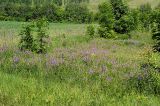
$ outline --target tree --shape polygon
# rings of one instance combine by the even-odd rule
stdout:
[[[134,27],[135,24],[134,23],[135,21],[132,15],[134,14],[131,15],[131,11],[130,11],[128,6],[124,4],[126,3],[123,2],[123,0],[110,0],[111,6],[112,6],[115,19],[114,27],[114,31],[121,34],[125,34],[125,33],[127,34],[136,27]]]
[[[95,34],[95,27],[92,25],[91,25],[87,26],[87,28],[86,35],[89,36],[90,39],[94,38]]]
[[[37,53],[46,53],[47,51],[47,43],[46,38],[50,37],[46,34],[46,32],[48,28],[48,21],[45,20],[47,19],[41,18],[43,19],[39,19],[36,23],[37,31],[37,36],[38,34],[36,41],[37,41],[36,44],[37,47],[36,50]]]
[[[113,32],[112,29],[113,31],[114,21],[114,16],[112,12],[112,8],[110,4],[109,6],[109,3],[105,3],[107,2],[103,3],[100,5],[99,6],[99,14],[98,12],[99,18],[99,22],[100,26],[98,30],[98,32],[100,36],[101,37],[108,38],[112,38],[113,37],[112,32]]]
[[[142,26],[145,30],[149,30],[150,26],[150,20],[151,22],[150,17],[150,16],[152,9],[150,4],[148,3],[146,4],[141,5],[139,11],[140,9],[140,21]]]
[[[24,27],[23,28],[23,29],[19,35],[21,36],[19,46],[20,50],[28,50],[38,53],[46,53],[47,51],[47,40],[46,40],[49,36],[45,33],[47,33],[48,25],[48,21],[45,21],[47,20],[43,18],[38,20],[37,19],[36,24],[32,23],[29,24]],[[37,32],[37,36],[35,32],[35,30]]]
[[[19,35],[21,36],[20,42],[19,45],[20,50],[28,50],[33,51],[33,36],[32,31],[33,25],[27,25],[23,27],[23,29]]]
[[[125,3],[121,0],[110,0],[110,2],[112,6],[114,15],[115,15],[115,20],[119,20],[122,16],[127,15],[128,11],[128,6],[124,4]]]

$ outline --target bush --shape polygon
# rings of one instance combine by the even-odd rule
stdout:
[[[156,53],[152,52],[149,48],[145,54],[143,54],[145,58],[144,59],[143,65],[142,63],[140,70],[141,68],[141,71],[133,76],[128,80],[129,82],[128,81],[129,86],[127,88],[131,90],[135,90],[140,93],[151,94],[160,95],[160,60],[159,62],[160,58],[160,54],[158,53]]]
[[[99,19],[100,29],[99,27],[98,32],[100,36],[100,37],[109,38],[113,38],[114,36],[112,32],[113,32],[114,20],[114,16],[112,12],[112,8],[111,5],[107,4],[109,3],[104,3],[100,5],[99,6],[99,11],[98,16],[99,14]]]
[[[105,38],[116,38],[116,36],[113,30],[108,31],[106,28],[100,27],[98,29],[98,35],[99,33],[100,37]]]
[[[128,6],[125,5],[125,3],[123,3],[123,0],[110,0],[110,2],[112,6],[114,15],[116,20],[119,20],[120,18],[128,13]]]
[[[89,25],[87,28],[86,34],[90,36],[88,37],[92,39],[93,37],[94,39],[95,33],[95,27],[93,25]]]
[[[138,9],[131,9],[128,14],[131,16],[132,16],[133,20],[132,22],[132,26],[133,30],[139,30],[140,28],[140,23],[139,16],[140,18],[140,13]]]
[[[134,25],[136,25],[135,23],[136,19],[133,19],[136,17],[132,17],[137,14],[133,13],[131,12],[133,11],[129,11],[129,9],[127,5],[124,5],[126,4],[122,1],[124,0],[110,0],[110,2],[112,6],[115,19],[114,27],[114,31],[118,33],[123,34],[127,33],[127,34],[137,26]]]
[[[35,48],[37,53],[46,53],[47,51],[47,41],[46,40],[48,39],[45,39],[49,37],[46,33],[46,32],[48,28],[48,21],[45,20],[47,19],[41,18],[43,19],[39,19],[36,23],[37,31],[37,35],[38,35],[36,39],[36,48]]]
[[[148,3],[146,4],[141,5],[139,11],[140,9],[140,18],[139,18],[142,26],[145,30],[149,30],[150,28],[150,20],[151,22],[150,16],[152,9],[150,4]]]
[[[32,24],[26,25],[23,29],[19,35],[21,36],[20,42],[19,45],[20,50],[27,50],[32,51],[38,53],[46,53],[47,51],[47,39],[45,38],[48,38],[48,34],[47,36],[46,31],[48,28],[48,22],[44,19],[39,19],[36,23],[36,25]],[[32,35],[36,33],[34,32],[36,29],[37,35],[38,36],[34,35]]]
[[[126,34],[127,32],[127,34],[135,28],[134,25],[134,18],[130,15],[125,15],[123,16],[118,20],[115,22],[115,26],[114,27],[116,32],[120,33],[121,34]]]
[[[154,48],[155,50],[160,52],[160,9],[156,10],[155,10],[151,16],[153,26],[152,31],[153,35],[152,38],[155,42]]]
[[[156,73],[153,69],[150,69],[150,70],[142,72],[139,74],[135,76],[130,79],[128,84],[130,85],[127,87],[133,90],[134,88],[136,91],[140,93],[151,94],[160,95],[160,75],[157,71]]]
[[[156,51],[160,52],[160,32],[157,32],[153,33],[152,39],[153,37],[155,44],[154,46],[153,46]]]
[[[32,34],[33,29],[33,25],[26,25],[28,26],[24,26],[23,29],[19,35],[21,36],[20,42],[19,45],[20,50],[28,50],[33,51],[33,32]]]

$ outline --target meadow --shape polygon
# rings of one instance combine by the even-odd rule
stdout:
[[[50,47],[48,54],[38,54],[28,51],[21,52],[18,48],[19,37],[18,34],[22,27],[23,22],[9,22],[1,21],[0,24],[0,106],[40,106],[38,105],[46,106],[107,106],[152,106],[158,106],[160,103],[158,95],[151,93],[148,89],[141,92],[140,86],[137,81],[141,80],[140,76],[143,71],[148,69],[141,66],[147,62],[146,58],[147,54],[151,49],[152,43],[150,32],[140,32],[132,31],[132,39],[106,39],[97,37],[93,39],[88,39],[85,33],[86,31],[87,24],[79,24],[51,23],[49,31],[50,36],[48,40]]]

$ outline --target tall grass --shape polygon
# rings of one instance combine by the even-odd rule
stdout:
[[[160,105],[159,96],[152,93],[145,93],[137,91],[136,86],[134,89],[134,83],[137,84],[136,82],[141,74],[142,70],[142,64],[146,62],[144,53],[145,53],[150,49],[149,47],[151,43],[150,38],[150,34],[137,33],[131,40],[109,40],[98,38],[88,41],[84,34],[85,30],[84,25],[52,24],[51,23],[50,32],[60,31],[66,34],[66,31],[68,31],[70,25],[71,30],[69,36],[62,37],[60,34],[53,33],[55,34],[49,38],[51,47],[48,53],[44,55],[36,54],[32,52],[28,51],[21,52],[17,47],[19,39],[17,37],[17,31],[16,26],[20,27],[20,23],[7,23],[3,22],[5,26],[1,28],[0,39],[0,105],[10,106],[11,105],[18,106],[27,105],[25,106],[31,105],[36,106],[40,105],[44,106],[46,105],[53,106],[51,105],[78,106],[89,106],[87,105],[96,106],[115,105],[130,106],[141,105],[139,106]],[[145,39],[141,39],[138,37],[139,35],[147,37]],[[10,27],[12,30],[7,31],[5,30]],[[76,33],[74,32],[76,29]],[[148,42],[147,44],[144,42]],[[131,87],[133,84],[133,88]]]

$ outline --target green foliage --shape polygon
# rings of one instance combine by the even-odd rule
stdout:
[[[87,25],[87,32],[86,30],[87,37],[89,34],[89,38],[92,38],[90,39],[94,38],[95,34],[95,27],[93,25],[89,25],[88,27]]]
[[[160,60],[159,62],[160,58],[160,54],[158,53],[152,53],[150,56],[149,61],[150,65],[151,63],[152,65],[155,69],[159,69],[160,72]]]
[[[127,15],[128,11],[128,6],[126,6],[124,2],[122,1],[124,0],[110,0],[110,2],[112,6],[114,15],[115,15],[115,19],[118,20],[124,15]]]
[[[90,12],[87,6],[81,3],[75,3],[72,1],[66,1],[66,6],[61,7],[62,3],[62,0],[53,0],[52,2],[49,0],[43,1],[33,0],[33,4],[32,1],[27,2],[23,2],[21,3],[20,1],[14,2],[4,2],[1,4],[0,5],[0,20],[10,20],[23,21],[27,21],[34,20],[39,18],[46,17],[48,21],[55,22],[59,22],[66,21],[80,23],[88,23],[92,21],[93,21],[93,13]],[[79,1],[82,2],[86,2],[84,1]]]
[[[26,25],[28,26],[24,26],[23,29],[19,35],[21,36],[20,43],[19,44],[19,48],[22,50],[28,50],[33,51],[33,40],[34,42],[33,37],[33,32],[32,34],[33,29],[33,25]]]
[[[63,10],[59,7],[53,4],[49,5],[45,5],[41,7],[35,7],[31,17],[29,18],[33,19],[37,19],[40,18],[45,17],[50,21],[57,22],[61,22],[63,20],[64,10]]]
[[[150,105],[155,105],[155,106],[160,104],[158,93],[158,71],[157,74],[152,74],[148,77],[143,77],[143,80],[139,80],[142,78],[137,76],[141,75],[141,73],[137,75],[138,72],[142,70],[140,66],[142,61],[144,61],[144,55],[140,56],[141,52],[147,52],[143,49],[151,44],[147,41],[151,41],[149,33],[139,33],[140,37],[130,40],[115,40],[109,39],[109,40],[98,38],[95,39],[90,42],[85,42],[85,36],[81,36],[81,34],[84,34],[86,24],[82,24],[52,23],[50,30],[52,33],[54,41],[50,40],[53,42],[53,46],[49,52],[45,55],[41,55],[26,51],[21,53],[16,47],[17,43],[17,38],[14,32],[18,31],[20,27],[21,22],[1,22],[0,25],[3,26],[0,33],[2,34],[0,38],[0,81],[3,83],[0,83],[0,105],[31,105],[35,106],[40,105],[57,105],[69,105],[73,106],[82,105],[84,106],[89,105],[105,105],[112,105],[110,106],[120,105],[124,106],[137,105],[143,106]],[[159,61],[159,57],[157,54],[153,60],[152,64],[157,64]],[[35,26],[33,33],[35,39],[38,36],[36,32],[39,29]],[[54,36],[56,33],[57,35],[65,33],[67,35],[58,36]],[[144,45],[140,46],[138,45],[144,41]],[[130,78],[132,82],[126,84]],[[6,37],[3,38],[3,31],[4,32]],[[63,41],[68,43],[63,45]],[[155,63],[154,59],[158,59]],[[158,70],[157,69],[152,71],[154,72]],[[132,33],[136,35],[137,33]]]
[[[46,32],[48,28],[48,23],[45,19],[41,18],[43,19],[39,19],[36,23],[37,31],[37,35],[38,35],[36,39],[36,48],[37,46],[36,51],[38,53],[46,53],[47,51],[47,39],[45,39],[49,37],[46,33]]]
[[[153,37],[152,37],[155,41],[154,50],[155,48],[155,50],[160,52],[160,32],[155,32],[157,33],[153,33]]]
[[[156,9],[158,10],[155,10],[151,16],[153,26],[152,31],[153,35],[152,38],[155,42],[154,48],[155,50],[160,52],[160,9]]]
[[[104,3],[100,5],[99,6],[99,11],[98,16],[99,14],[99,19],[100,29],[99,27],[98,32],[100,36],[100,37],[109,38],[113,38],[114,36],[112,32],[113,32],[112,29],[113,31],[114,21],[114,16],[112,12],[112,8],[111,5],[107,4],[109,3]]]
[[[147,61],[145,61],[146,63],[141,66],[141,70],[143,70],[138,74],[133,77],[129,80],[130,87],[128,88],[133,89],[135,88],[138,92],[146,94],[149,94],[160,95],[160,73],[159,75],[160,69],[160,60],[159,62],[160,57],[159,53],[155,53],[149,52],[146,56]]]
[[[151,69],[150,70],[142,72],[138,75],[133,77],[133,78],[130,79],[128,88],[133,89],[134,89],[138,92],[140,93],[149,94],[160,95],[160,75],[157,71],[156,73],[155,70]]]
[[[138,9],[130,9],[129,13],[128,14],[130,17],[131,15],[134,20],[132,21],[132,25],[131,25],[134,31],[135,30],[139,30],[140,28],[140,13]]]
[[[125,15],[120,18],[120,19],[115,22],[115,31],[121,34],[125,34],[130,32],[131,31],[135,28],[134,21],[134,19],[131,15],[127,14],[129,15]]]
[[[127,33],[127,34],[134,29],[135,29],[136,25],[136,22],[135,24],[136,20],[135,15],[137,14],[133,13],[131,12],[133,11],[129,11],[129,7],[126,5],[125,4],[123,0],[110,0],[110,2],[112,6],[115,19],[114,27],[114,31],[118,33],[123,34]]]
[[[116,38],[116,36],[113,30],[108,31],[106,28],[100,27],[98,29],[98,35],[99,33],[100,37],[105,38]]]
[[[88,10],[87,5],[82,4],[70,3],[72,4],[68,4],[65,9],[65,19],[70,22],[85,23],[89,23],[93,21],[93,16],[91,12],[89,12],[89,8]]]
[[[151,21],[150,16],[152,9],[150,4],[149,3],[141,5],[139,11],[140,9],[140,19],[139,17],[142,27],[146,30],[150,30],[150,25]]]
[[[48,23],[45,19],[41,18],[43,19],[39,19],[36,23],[36,25],[34,25],[30,24],[24,27],[20,34],[21,38],[20,40],[19,47],[22,50],[27,50],[32,51],[38,53],[46,53],[47,51],[47,38],[49,37],[46,33],[46,32],[48,28]],[[37,36],[33,35],[36,33],[34,31],[36,30],[37,34]]]

